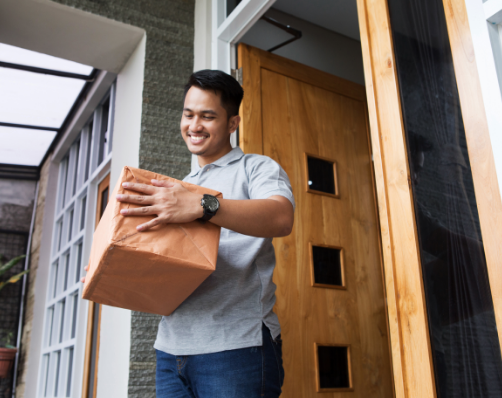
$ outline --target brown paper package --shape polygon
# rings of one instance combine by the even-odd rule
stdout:
[[[215,270],[221,228],[210,222],[202,223],[198,221],[180,224],[163,224],[143,232],[138,232],[135,227],[152,219],[152,216],[135,216],[125,217],[120,214],[121,209],[140,207],[140,205],[119,202],[115,199],[117,194],[139,195],[139,193],[124,189],[121,183],[128,182],[148,184],[154,179],[181,183],[189,191],[199,194],[210,194],[222,199],[222,193],[148,171],[129,167],[124,167],[93,237],[89,266],[83,292],[83,298],[102,304],[161,315],[169,315]]]

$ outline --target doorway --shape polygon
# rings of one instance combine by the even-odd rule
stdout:
[[[282,326],[283,356],[286,376],[282,397],[314,397],[321,393],[327,397],[337,397],[347,393],[355,397],[390,397],[394,395],[392,379],[376,199],[374,184],[361,50],[359,41],[315,24],[315,15],[309,15],[310,21],[303,20],[283,11],[302,12],[301,2],[278,2],[274,4],[282,8],[268,10],[265,16],[302,31],[302,38],[278,50],[279,56],[266,50],[288,39],[288,34],[260,19],[243,37],[238,47],[238,66],[241,70],[245,96],[241,112],[242,121],[239,132],[239,144],[245,153],[260,153],[275,159],[289,175],[297,204],[294,231],[289,237],[274,240],[277,262],[274,280],[277,286],[277,301],[275,309]],[[356,29],[358,33],[357,8],[354,1]]]

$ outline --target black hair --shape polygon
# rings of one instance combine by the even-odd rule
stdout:
[[[222,107],[226,110],[228,118],[238,115],[239,109],[244,93],[243,89],[237,81],[231,76],[219,70],[211,70],[208,69],[195,72],[191,75],[184,89],[184,99],[188,91],[193,86],[197,87],[203,90],[213,90],[218,95],[219,93]]]

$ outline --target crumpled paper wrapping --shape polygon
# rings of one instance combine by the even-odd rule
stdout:
[[[189,191],[199,194],[210,194],[222,199],[222,193],[148,171],[125,166],[123,170],[93,237],[89,266],[83,291],[83,298],[108,305],[138,311],[168,316],[215,270],[220,236],[220,227],[209,222],[203,223],[196,221],[180,224],[163,224],[143,232],[138,232],[135,227],[152,219],[154,216],[131,216],[125,217],[120,214],[121,209],[140,207],[139,205],[120,202],[115,199],[117,194],[141,195],[140,193],[122,188],[122,182],[129,182],[151,184],[151,179],[163,180],[180,183]]]

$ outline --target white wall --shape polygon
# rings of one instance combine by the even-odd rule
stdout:
[[[499,187],[502,195],[502,98],[492,49],[489,34],[489,28],[485,12],[485,8],[489,8],[491,4],[496,2],[501,3],[500,0],[489,0],[483,4],[481,0],[466,0],[466,5],[471,33],[474,47],[476,62],[478,70],[486,113],[497,174]]]
[[[279,49],[273,53],[360,84],[364,84],[364,74],[361,47],[360,42],[272,8],[265,15],[294,28],[302,31],[302,38]],[[292,37],[290,34],[260,19],[242,38],[241,42],[266,50]]]
[[[143,96],[144,66],[145,62],[146,36],[145,35],[126,64],[117,76],[114,116],[113,144],[110,183],[112,190],[124,166],[139,167],[139,152]],[[129,360],[131,339],[130,329],[131,325],[131,311],[103,305],[102,308],[98,371],[97,398],[122,397],[128,397]]]

